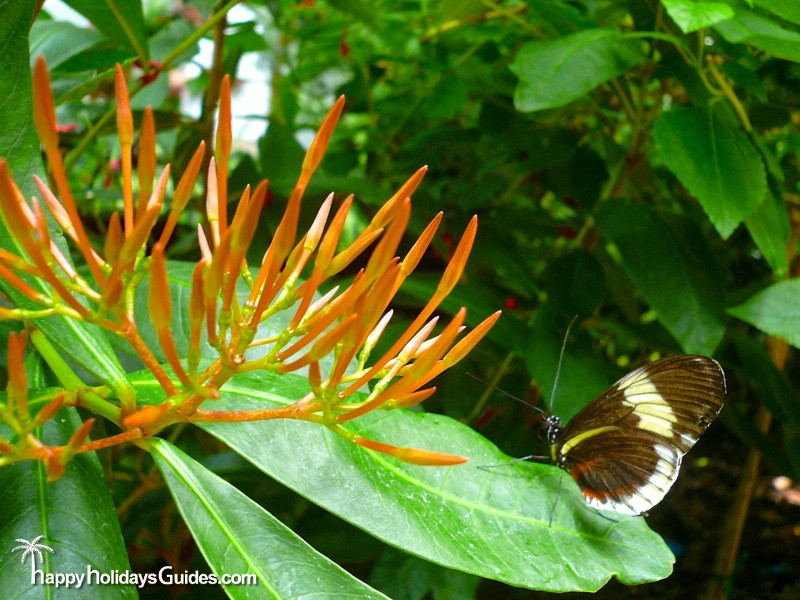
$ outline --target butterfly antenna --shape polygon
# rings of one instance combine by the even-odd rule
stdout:
[[[538,407],[520,398],[515,396],[496,386],[468,372],[466,372],[467,375],[478,381],[482,383],[488,387],[510,398],[528,406],[540,412],[540,413],[544,413],[545,411]]]
[[[553,413],[557,387],[566,346],[570,332],[578,317],[576,314],[572,319],[565,333],[560,351],[558,363],[553,388],[550,397],[550,412]]]

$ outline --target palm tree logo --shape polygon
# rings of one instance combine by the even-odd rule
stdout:
[[[42,549],[54,554],[54,550],[48,546],[38,542],[43,538],[43,534],[30,541],[18,538],[15,541],[22,544],[12,549],[12,552],[20,550],[24,550],[21,561],[22,561],[22,565],[29,554],[31,557],[31,579],[33,582],[37,556],[39,561],[43,561]]]

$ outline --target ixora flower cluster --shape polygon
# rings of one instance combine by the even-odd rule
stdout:
[[[267,181],[243,192],[232,219],[228,219],[227,165],[231,147],[230,82],[226,76],[222,84],[214,155],[209,164],[205,204],[209,235],[197,227],[201,257],[193,271],[187,317],[190,328],[188,356],[180,357],[172,333],[172,310],[165,249],[194,188],[206,149],[202,142],[174,190],[161,234],[146,253],[164,205],[170,170],[167,165],[156,180],[155,126],[152,111],[145,110],[140,128],[137,170],[138,190],[134,199],[132,152],[134,129],[124,73],[116,67],[117,126],[121,152],[123,214],[111,216],[101,252],[91,245],[69,186],[59,148],[53,97],[45,61],[40,57],[34,69],[34,119],[56,190],[35,177],[40,198],[27,203],[4,161],[0,161],[0,214],[20,253],[0,250],[0,272],[7,298],[15,308],[0,308],[0,318],[22,320],[34,344],[48,363],[61,361],[35,323],[43,318],[59,316],[94,324],[127,341],[164,390],[166,400],[156,405],[139,405],[132,388],[115,394],[106,386],[74,385],[52,392],[36,415],[30,415],[24,361],[27,334],[11,334],[8,346],[9,382],[0,417],[15,433],[7,439],[0,438],[0,466],[27,458],[44,461],[49,479],[60,477],[72,455],[150,436],[175,422],[246,421],[282,418],[303,419],[324,425],[349,441],[411,463],[426,465],[448,465],[466,461],[463,457],[412,448],[395,447],[354,434],[341,424],[371,411],[413,406],[432,395],[436,388],[424,385],[465,356],[496,322],[497,312],[458,340],[466,314],[464,308],[434,337],[434,311],[460,278],[475,237],[477,220],[474,216],[458,244],[436,290],[416,318],[383,355],[371,362],[370,355],[391,317],[390,301],[425,253],[441,221],[441,212],[432,220],[403,258],[394,256],[410,218],[410,197],[426,172],[422,167],[395,193],[349,246],[337,249],[353,197],[342,200],[332,217],[333,193],[324,200],[310,228],[296,239],[303,192],[322,158],[344,104],[342,97],[330,109],[307,153],[285,211],[258,268],[252,271],[245,261],[267,193]],[[286,407],[255,410],[216,410],[200,407],[206,400],[219,398],[221,387],[236,374],[261,370],[282,374],[307,368],[309,393]],[[80,405],[114,422],[123,432],[96,441],[88,438],[94,419],[88,419],[64,446],[48,446],[35,436],[35,429],[54,416],[60,407]],[[149,314],[172,377],[144,342],[134,316],[134,290],[145,278],[149,278]],[[50,236],[42,202],[85,261],[91,281],[81,276]],[[371,247],[370,256],[346,288],[334,287],[317,299],[317,289]],[[258,326],[279,311],[295,311],[287,327],[269,339],[256,339]],[[200,371],[202,332],[219,357]],[[257,345],[269,345],[265,356],[248,360],[247,349]],[[250,287],[246,300],[235,291],[239,277]],[[353,395],[369,382],[374,382],[369,393]],[[321,361],[330,355],[333,365],[322,370]]]

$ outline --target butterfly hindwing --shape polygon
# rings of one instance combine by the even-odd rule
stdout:
[[[577,414],[557,435],[556,454],[559,465],[569,471],[581,488],[586,502],[597,508],[614,510],[627,514],[641,514],[660,501],[676,479],[683,455],[690,449],[721,409],[725,388],[724,372],[714,359],[697,355],[681,355],[656,361],[632,372],[617,382]]]

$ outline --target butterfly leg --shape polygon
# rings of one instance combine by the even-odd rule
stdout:
[[[549,527],[551,527],[554,514],[560,495],[561,490],[562,486],[564,470],[560,470],[560,474],[558,486],[557,491],[556,498],[551,509],[549,519]]]
[[[548,462],[552,459],[548,456],[534,455],[528,455],[523,457],[517,458],[507,462],[493,465],[480,465],[476,468],[483,470],[488,470],[494,468],[508,466],[524,461],[532,460],[535,461]]]

